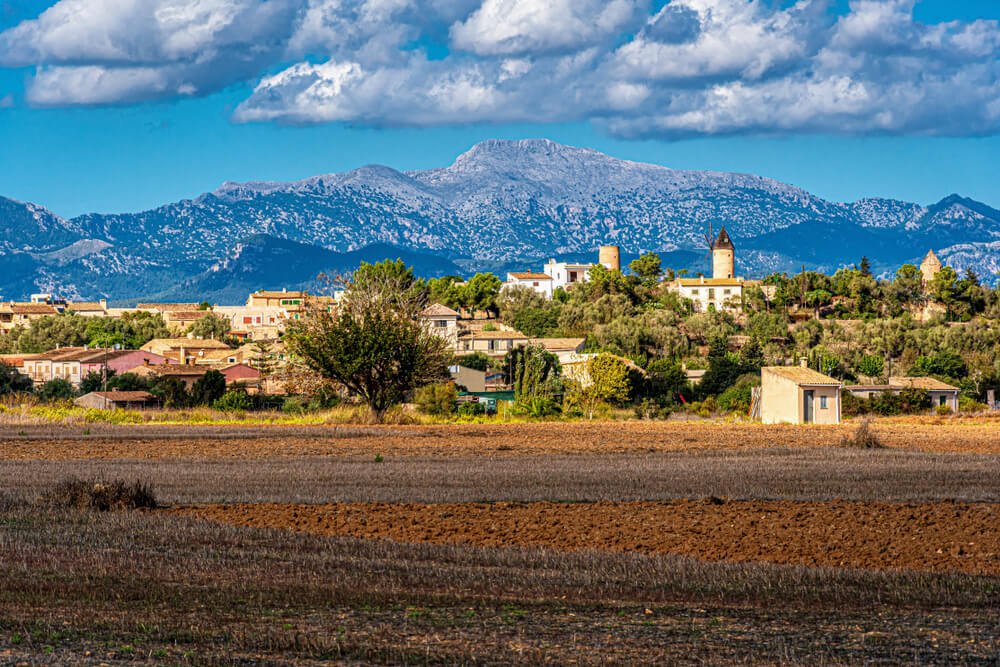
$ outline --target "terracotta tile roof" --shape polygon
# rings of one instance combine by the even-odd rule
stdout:
[[[211,314],[211,311],[206,311],[197,310],[193,311],[164,311],[164,318],[170,321],[185,320],[197,321],[206,315]]]
[[[141,303],[136,306],[136,310],[157,310],[161,312],[176,311],[190,311],[199,309],[199,303]]]
[[[93,394],[114,402],[130,402],[149,401],[156,398],[148,392],[142,391],[109,391],[107,392],[92,392]]]
[[[693,278],[680,278],[675,281],[678,285],[686,287],[694,287],[705,286],[716,287],[721,286],[738,287],[751,285],[756,283],[749,281],[745,281],[741,279]]]
[[[761,372],[769,372],[802,385],[829,385],[842,386],[841,382],[833,378],[818,372],[812,369],[799,366],[793,366],[779,367],[773,366],[763,368]]]
[[[545,350],[578,350],[585,342],[586,338],[538,338],[532,340],[532,343],[542,346]]]
[[[274,298],[284,298],[301,299],[306,297],[309,293],[302,291],[287,291],[265,290],[260,290],[250,295],[253,297],[273,299]]]
[[[106,308],[97,302],[68,302],[66,305],[66,311],[83,312],[88,312],[95,311],[106,312]]]
[[[930,391],[958,391],[958,388],[931,377],[891,377],[889,382],[892,387],[920,389]]]
[[[186,350],[195,349],[229,349],[229,346],[222,342],[211,339],[165,338],[151,340],[143,346],[144,349],[154,347],[169,347],[175,349],[185,348]]]
[[[11,303],[4,309],[15,314],[28,315],[54,315],[59,313],[53,306],[47,304],[33,303]]]
[[[459,313],[441,304],[435,303],[422,310],[418,315],[425,318],[434,317],[458,317]]]
[[[509,278],[520,280],[552,280],[552,278],[546,274],[542,273],[524,272],[512,272],[508,274]]]
[[[528,337],[523,333],[516,331],[478,331],[474,332],[468,332],[468,335],[463,337],[472,339],[487,340],[491,339],[496,340],[504,340],[508,339],[515,340],[523,340],[527,341]]]

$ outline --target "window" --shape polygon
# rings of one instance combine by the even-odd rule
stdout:
[[[727,296],[731,295],[731,289],[724,289],[723,293],[726,297]]]
[[[947,404],[947,398],[945,395],[941,395],[940,397],[939,395],[939,406],[946,406]]]
[[[691,292],[692,296],[699,296],[699,290],[697,289],[692,289]]]
[[[715,298],[715,289],[713,288],[709,288],[708,291],[708,298],[712,300],[716,299]]]
[[[435,327],[440,328],[446,328],[448,324],[446,320],[435,320],[434,323]]]
[[[243,320],[243,324],[252,324],[253,322],[253,318],[251,317],[244,317]]]
[[[539,282],[536,281],[532,283],[534,288],[539,286]]]
[[[828,407],[828,397],[826,396],[821,396],[820,399],[820,409],[827,409]]]

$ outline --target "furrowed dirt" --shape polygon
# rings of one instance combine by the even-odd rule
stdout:
[[[947,502],[915,504],[839,502],[729,501],[713,498],[699,501],[612,503],[501,503],[411,504],[363,503],[315,505],[243,504],[176,508],[175,513],[247,527],[287,529],[300,532],[412,543],[454,544],[489,547],[521,545],[568,550],[682,554],[708,561],[762,562],[884,570],[907,569],[931,572],[959,572],[981,575],[1000,575],[1000,505]]]
[[[369,427],[296,427],[264,426],[236,429],[150,425],[129,427],[81,429],[7,429],[0,431],[0,460],[130,460],[225,459],[255,460],[290,457],[312,457],[369,458],[378,453],[400,457],[436,457],[561,455],[663,451],[829,447],[838,445],[843,437],[855,431],[856,423],[833,427],[799,426],[768,426],[744,423],[630,421],[626,422],[595,422]],[[967,419],[919,419],[877,421],[873,430],[887,448],[935,453],[1000,454],[1000,418]]]

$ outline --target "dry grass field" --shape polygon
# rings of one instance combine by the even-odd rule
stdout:
[[[369,427],[6,425],[0,437],[0,664],[358,664],[894,664],[997,665],[1000,652],[1000,419],[923,419],[880,420],[874,427],[883,449],[861,450],[839,446],[854,427],[767,427],[751,424],[614,422]],[[81,511],[52,505],[50,491],[67,478],[144,480],[156,491],[160,509],[118,512]]]

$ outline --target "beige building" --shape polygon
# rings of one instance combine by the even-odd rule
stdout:
[[[224,350],[230,350],[229,346],[222,342],[211,339],[183,338],[172,338],[168,339],[153,339],[139,349],[151,352],[176,361],[182,364],[192,364],[205,357],[206,353]]]
[[[712,246],[713,274],[711,278],[702,277],[692,278],[677,278],[667,287],[685,299],[692,301],[697,312],[719,311],[738,312],[742,311],[744,293],[747,288],[760,286],[760,282],[742,279],[735,276],[735,247],[724,226]]]
[[[459,365],[453,365],[449,367],[450,375],[456,386],[463,387],[465,391],[472,392],[486,392],[486,373],[483,371],[472,369]]]
[[[888,384],[852,385],[844,388],[856,397],[870,400],[882,394],[889,393],[897,394],[904,389],[920,389],[928,392],[933,409],[943,406],[947,407],[953,412],[958,412],[959,389],[933,378],[927,377],[890,377]]]
[[[554,291],[553,278],[546,273],[524,272],[511,272],[507,274],[507,281],[503,284],[502,289],[525,288],[530,289],[548,298],[552,297]]]
[[[30,303],[8,302],[0,304],[0,331],[8,332],[18,326],[29,327],[32,321],[45,317],[58,314],[57,308],[45,303]]]
[[[426,308],[418,314],[418,318],[428,326],[431,332],[445,340],[454,349],[457,344],[459,332],[459,324],[460,314],[456,311],[436,302]]]
[[[841,383],[835,379],[805,367],[791,366],[787,367],[766,367],[762,369],[761,405],[760,412],[762,422],[766,424],[839,424],[841,420]]]

